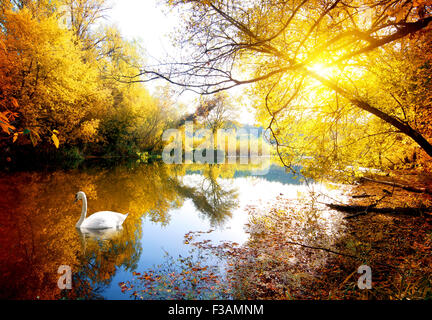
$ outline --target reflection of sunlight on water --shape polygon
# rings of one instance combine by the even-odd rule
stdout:
[[[324,203],[335,202],[345,202],[347,198],[341,185],[318,183],[296,185],[286,184],[275,181],[268,181],[261,177],[250,176],[231,179],[218,179],[218,183],[224,188],[228,188],[235,189],[239,191],[237,207],[233,209],[232,216],[228,224],[216,230],[214,234],[223,233],[226,240],[235,238],[235,242],[242,244],[248,239],[248,235],[245,231],[245,225],[249,220],[248,208],[254,208],[263,213],[267,212],[273,208],[279,208],[282,199],[284,205],[289,204],[290,207],[300,210],[304,209],[304,205],[311,205],[312,200],[311,195],[315,196],[314,206],[319,212],[319,217],[318,221],[321,227],[329,236],[340,232],[343,225],[343,214],[327,208]],[[204,185],[205,178],[201,175],[197,174],[185,175],[182,180],[185,185],[191,186]]]

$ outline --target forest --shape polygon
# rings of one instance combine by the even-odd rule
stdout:
[[[0,200],[4,215],[0,220],[1,242],[12,248],[18,242],[23,256],[28,254],[27,247],[39,241],[45,246],[54,238],[72,242],[74,251],[84,250],[83,259],[55,245],[56,257],[47,262],[36,249],[33,270],[39,280],[35,287],[50,286],[49,292],[30,288],[24,295],[17,286],[12,299],[41,297],[81,299],[80,292],[59,293],[50,274],[62,256],[79,270],[76,281],[89,300],[100,296],[95,287],[109,287],[119,265],[129,272],[117,285],[118,297],[130,294],[130,299],[343,299],[432,300],[432,0],[157,0],[167,16],[177,19],[176,30],[169,36],[174,51],[150,64],[143,43],[123,35],[118,26],[105,19],[112,7],[108,0],[3,0],[0,6],[0,190],[10,198]],[[45,219],[56,222],[60,213],[75,210],[65,202],[79,189],[89,194],[89,203],[101,208],[107,206],[131,213],[125,224],[126,233],[114,237],[112,249],[100,248],[83,234],[76,235],[71,228],[75,216],[53,223],[50,233],[43,227]],[[206,130],[215,146],[205,152],[233,151],[234,163],[185,163],[168,164],[162,154],[173,142],[165,134],[176,129],[184,150],[198,150],[202,156],[205,135],[189,133],[191,123],[197,129]],[[142,264],[144,227],[160,236],[166,231],[151,229],[141,218],[163,227],[184,228],[174,217],[180,211],[191,221],[176,248],[151,265]],[[272,163],[265,166],[265,174],[254,176],[253,145],[264,155],[264,145],[270,146]],[[200,237],[220,232],[224,226],[242,220],[245,231],[227,235],[219,245]],[[232,137],[241,128],[258,128],[257,135],[236,136],[231,144],[217,141],[217,130],[232,130]],[[357,282],[359,268],[365,268],[374,274],[365,291]],[[55,167],[46,174],[25,171],[30,164]],[[21,258],[4,248],[0,255],[18,265]],[[115,159],[109,166],[99,167],[90,162],[96,159]],[[209,231],[187,214],[193,213],[209,222]],[[197,98],[186,105],[179,97],[187,91]],[[103,267],[101,250],[108,250],[113,259]],[[254,124],[243,123],[242,115],[253,110]],[[50,206],[40,199],[38,193],[49,194],[55,202]],[[32,240],[21,236],[23,230],[32,229]],[[245,147],[247,165],[242,166],[240,153]],[[2,272],[20,278],[8,265]],[[21,203],[15,208],[12,200],[15,194]],[[14,230],[11,237],[5,236],[7,227]],[[32,205],[38,206],[33,218],[30,213]],[[224,261],[214,267],[212,258]],[[250,198],[255,191],[258,203]],[[148,89],[157,82],[156,90]]]
[[[178,116],[178,108],[174,108],[167,88],[160,88],[160,92],[152,96],[142,84],[121,82],[117,78],[136,75],[143,60],[139,44],[124,39],[116,27],[98,24],[108,7],[105,1],[48,1],[2,1],[0,10],[1,18],[0,83],[1,148],[7,152],[2,152],[2,162],[14,162],[27,155],[38,154],[43,161],[51,161],[80,158],[86,155],[121,156],[125,157],[152,150],[160,150],[162,133]]]
[[[141,152],[162,150],[162,132],[168,128],[177,127],[185,117],[185,108],[174,101],[168,84],[150,96],[144,82],[157,77],[203,94],[209,94],[240,85],[247,85],[247,94],[253,101],[259,125],[269,130],[284,165],[291,168],[300,162],[308,176],[326,175],[352,168],[353,175],[358,167],[393,168],[403,165],[429,167],[432,148],[429,142],[431,131],[428,121],[431,104],[430,76],[431,44],[429,7],[427,1],[370,3],[363,1],[354,9],[339,1],[330,4],[311,1],[297,3],[264,1],[242,6],[235,1],[169,1],[170,6],[184,6],[187,24],[176,45],[195,49],[189,60],[161,64],[155,68],[147,67],[140,43],[125,40],[115,26],[99,23],[108,7],[107,1],[3,1],[1,7],[1,98],[0,103],[1,145],[5,151],[1,162],[19,160],[19,153],[40,153],[53,156],[79,157],[83,155],[135,155]],[[219,97],[209,98],[197,108],[196,114],[205,116],[223,97],[219,92]],[[221,119],[212,122],[221,128]],[[232,112],[225,119],[236,117]]]

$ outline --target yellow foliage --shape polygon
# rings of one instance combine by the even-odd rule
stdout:
[[[20,83],[19,89],[15,90],[15,96],[10,107],[19,114],[21,122],[20,128],[30,130],[35,137],[52,138],[51,132],[53,127],[58,129],[62,136],[68,136],[68,141],[73,142],[76,138],[70,134],[90,112],[103,107],[103,101],[106,97],[106,92],[100,88],[98,80],[99,75],[96,67],[83,63],[81,51],[72,40],[70,31],[59,27],[57,19],[54,15],[35,18],[26,7],[18,11],[7,10],[4,14],[6,34],[2,34],[9,51],[16,55],[12,57],[17,65],[9,67],[15,81],[11,81],[11,85]],[[52,142],[57,143],[54,137]]]

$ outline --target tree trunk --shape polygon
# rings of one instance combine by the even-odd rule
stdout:
[[[373,206],[349,205],[330,204],[326,204],[327,207],[334,210],[350,213],[362,213],[366,214],[368,212],[382,213],[386,213],[391,214],[391,213],[404,215],[415,216],[421,216],[428,213],[432,212],[432,208],[428,207],[429,208],[421,208],[423,207],[413,208],[400,207],[392,208],[387,207],[385,208],[377,208]]]
[[[427,188],[418,188],[410,186],[404,185],[398,183],[387,181],[382,181],[376,180],[369,178],[365,177],[361,177],[360,180],[372,182],[380,184],[387,185],[394,187],[400,188],[411,192],[417,193],[421,193],[432,194],[431,190],[430,192]]]
[[[323,77],[316,73],[305,68],[302,68],[303,71],[323,84],[350,101],[354,105],[358,107],[363,110],[373,114],[381,119],[386,122],[390,124],[412,139],[432,158],[432,144],[427,141],[420,133],[407,124],[402,122],[398,119],[372,106],[368,103],[357,98],[352,97],[348,92],[338,86],[330,80]]]

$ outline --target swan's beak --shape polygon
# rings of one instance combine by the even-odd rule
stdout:
[[[75,204],[78,200],[76,197],[73,203]]]

